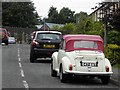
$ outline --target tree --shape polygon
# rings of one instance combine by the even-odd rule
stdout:
[[[58,23],[58,11],[56,9],[58,8],[56,8],[52,6],[53,7],[50,7],[48,14],[48,18],[47,22],[56,23]]]
[[[46,21],[49,22],[60,24],[70,23],[75,22],[74,17],[74,13],[76,12],[69,10],[71,9],[63,7],[58,14],[57,8],[56,8],[52,6],[53,7],[50,7],[48,14],[48,19],[47,17]]]
[[[75,23],[67,23],[63,26],[65,27],[60,28],[60,31],[64,34],[77,34],[78,33],[77,30]]]
[[[38,23],[38,19],[39,17],[36,11],[35,10],[34,4],[31,2],[3,2],[2,5],[2,24],[3,26],[18,27],[33,27]]]
[[[79,33],[83,33],[84,31],[85,24],[87,20],[88,15],[87,14],[86,12],[81,12],[77,14],[74,15],[76,16],[74,16],[76,20],[77,28],[79,31]]]
[[[107,37],[108,41],[108,44],[116,44],[120,46],[120,42],[119,37],[120,39],[120,33],[117,31],[113,29],[111,30],[109,30],[108,35],[108,39]]]
[[[115,11],[117,12],[113,14],[112,19],[111,21],[110,19],[110,25],[112,25],[114,29],[118,31],[119,33],[120,31],[120,8]]]
[[[50,29],[53,30],[60,30],[61,28],[61,27],[57,25],[52,25],[54,26]]]
[[[103,37],[104,30],[102,22],[97,21],[95,22],[88,20],[85,25],[84,29],[84,33],[86,34],[97,35],[101,35],[99,36]]]
[[[75,22],[74,17],[74,15],[75,11],[72,11],[68,8],[63,7],[60,11],[59,16],[59,23],[63,23],[62,24]]]

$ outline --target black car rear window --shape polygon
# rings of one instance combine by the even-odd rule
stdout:
[[[40,40],[47,40],[45,39],[50,40],[60,40],[60,35],[59,34],[49,33],[38,33],[37,35],[37,39]]]

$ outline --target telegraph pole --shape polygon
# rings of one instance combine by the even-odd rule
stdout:
[[[45,30],[45,18],[43,19],[44,23],[44,32]]]
[[[104,6],[103,10],[104,14],[103,20],[104,24],[104,46],[107,46],[107,37],[108,35],[107,36],[108,28],[108,21],[109,23],[111,16],[111,14],[110,9],[111,11],[110,7],[112,6],[113,2],[103,2]]]
[[[107,44],[107,27],[108,23],[107,14],[107,10],[105,8],[104,14],[105,12],[104,19],[104,46],[108,45]]]
[[[104,46],[107,46],[107,34],[108,28],[109,14],[110,14],[109,10],[110,6],[109,7],[110,3],[111,2],[103,2],[102,4],[104,5],[102,11],[103,9],[103,13],[104,15],[102,19],[103,19],[104,27]]]

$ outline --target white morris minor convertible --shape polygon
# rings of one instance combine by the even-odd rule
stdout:
[[[96,77],[100,78],[103,84],[108,84],[110,79],[110,76],[113,74],[112,69],[110,62],[107,58],[105,58],[104,52],[104,48],[103,41],[101,37],[96,35],[65,35],[64,34],[63,39],[60,45],[61,45],[59,51],[53,53],[51,59],[52,59],[51,66],[51,75],[54,77],[58,75],[60,76],[61,83],[62,82],[66,82],[67,79],[69,79],[68,76],[72,76],[71,77],[76,75],[83,76]]]

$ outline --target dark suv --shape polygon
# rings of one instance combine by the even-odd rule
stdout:
[[[58,50],[60,46],[61,39],[62,35],[61,37],[61,32],[55,31],[36,31],[35,37],[34,38],[31,43],[30,52],[30,62],[33,63],[34,63],[34,61],[38,58],[48,58],[46,57],[50,58],[53,52],[58,51]]]
[[[0,44],[1,42],[6,44],[7,46],[8,44],[8,33],[6,29],[4,28],[0,28],[0,39],[1,37],[0,41],[1,39]]]

